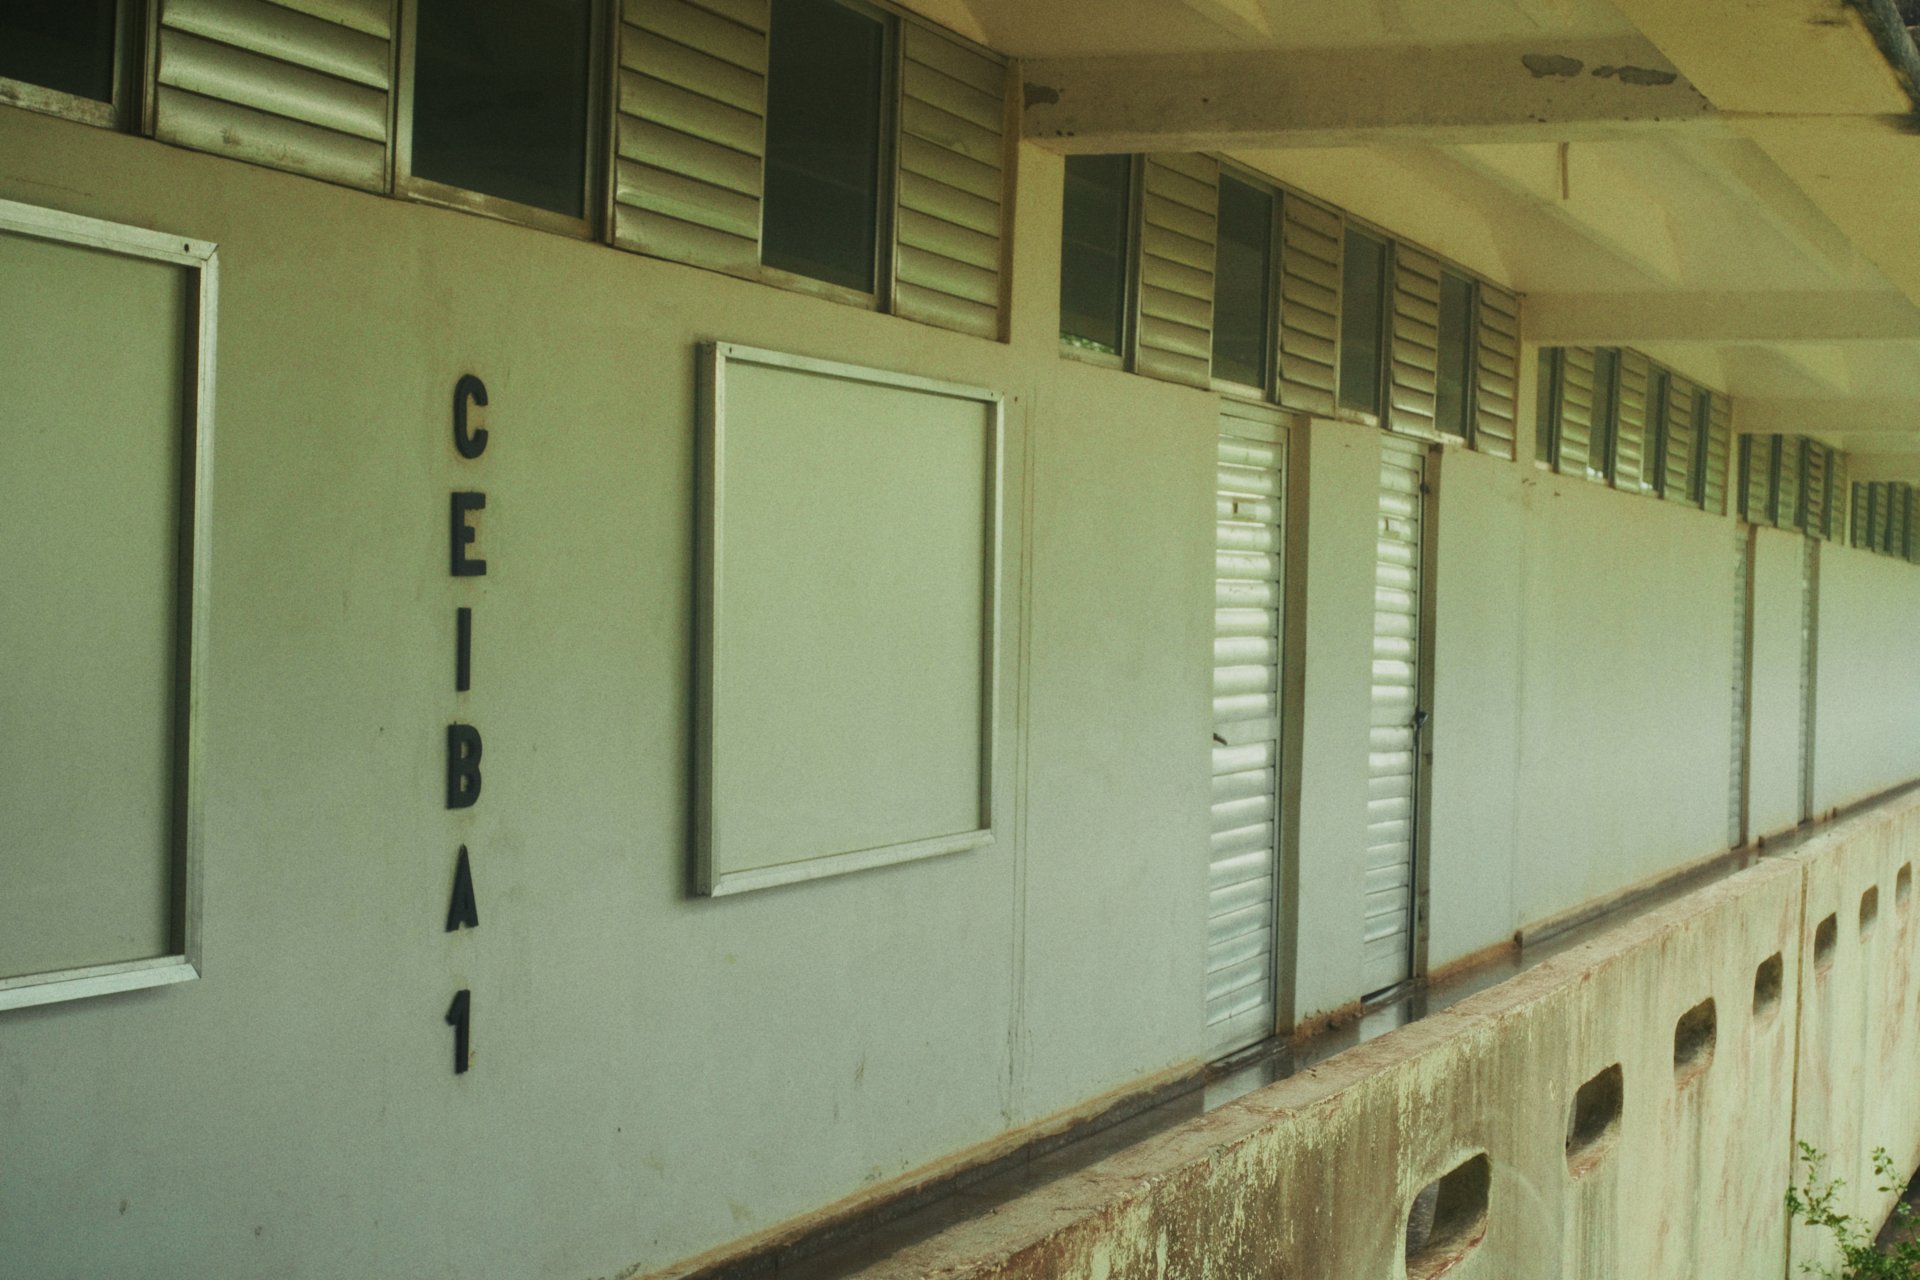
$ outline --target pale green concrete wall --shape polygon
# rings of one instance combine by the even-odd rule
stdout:
[[[859,1280],[898,1280],[936,1274],[960,1280],[1239,1280],[1254,1276],[1400,1280],[1408,1208],[1422,1187],[1475,1151],[1489,1154],[1492,1174],[1484,1233],[1448,1277],[1607,1280],[1626,1276],[1697,1280],[1788,1280],[1815,1251],[1797,1232],[1791,1257],[1784,1201],[1797,1138],[1836,1152],[1849,1184],[1842,1206],[1874,1222],[1891,1202],[1858,1174],[1864,1147],[1884,1142],[1908,1170],[1920,1159],[1920,1105],[1905,1087],[1920,1021],[1913,963],[1920,937],[1913,908],[1893,904],[1898,868],[1920,856],[1920,802],[1902,798],[1851,819],[1804,846],[1638,916],[1455,1006],[1249,1095],[857,1273]],[[1593,1164],[1577,1171],[1565,1154],[1572,1100],[1579,1085],[1616,1063],[1624,1080],[1618,1127]],[[1851,911],[1872,884],[1883,897],[1879,925],[1864,945],[1847,913],[1833,968],[1817,973],[1809,951],[1819,915],[1835,902]],[[1712,1057],[1702,1072],[1675,1072],[1675,1022],[1707,997],[1717,1012]],[[1755,1005],[1756,970],[1777,955],[1785,976],[1777,1005]]]
[[[1804,535],[1762,527],[1755,532],[1754,567],[1753,655],[1750,682],[1750,720],[1749,835],[1757,839],[1793,828],[1801,819],[1801,767],[1800,760],[1803,608],[1802,599]]]
[[[486,220],[392,201],[10,110],[0,122],[0,197],[216,241],[222,274],[207,705],[204,979],[177,989],[0,1014],[0,1269],[18,1275],[597,1276],[661,1266],[800,1215],[1097,1096],[1191,1064],[1201,1050],[1214,400],[1057,356],[1058,161],[1032,154],[1018,219],[1016,344],[996,344]],[[1000,841],[975,853],[718,901],[686,895],[695,342],[723,339],[989,387],[1009,396]],[[447,493],[480,487],[487,577],[458,584],[477,614],[473,693],[451,693]],[[444,724],[461,717],[485,731],[485,796],[453,815],[440,803]],[[491,446],[477,463],[447,447],[448,392],[469,369],[488,381]],[[482,928],[442,933],[455,845],[473,849]],[[474,1069],[456,1081],[442,1012],[456,988],[474,989]]]

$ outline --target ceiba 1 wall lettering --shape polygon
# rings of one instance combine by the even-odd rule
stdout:
[[[449,810],[471,809],[481,796],[483,743],[478,727],[456,720],[446,728],[445,806]],[[478,554],[479,518],[486,506],[486,495],[478,490],[456,490],[451,493],[449,511],[449,571],[453,580],[484,577],[488,562]],[[454,385],[452,412],[452,441],[456,454],[465,461],[479,461],[490,442],[487,428],[474,424],[472,410],[489,405],[485,383],[474,374],[463,374]],[[459,847],[444,928],[449,933],[478,928],[479,916],[469,847]],[[459,695],[472,691],[474,618],[472,606],[460,605],[455,608],[454,691]],[[445,1012],[444,1021],[454,1029],[454,1070],[457,1075],[469,1070],[473,995],[470,988],[460,988]]]

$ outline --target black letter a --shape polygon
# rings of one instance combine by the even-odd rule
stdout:
[[[463,926],[478,928],[477,906],[471,874],[468,852],[466,846],[460,846],[458,860],[446,925],[446,932],[456,931]]]

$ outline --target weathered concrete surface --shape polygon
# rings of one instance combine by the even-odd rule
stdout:
[[[1794,1275],[1819,1243],[1790,1232],[1783,1202],[1798,1138],[1829,1150],[1855,1212],[1875,1220],[1892,1204],[1867,1175],[1870,1148],[1884,1143],[1907,1170],[1920,1162],[1920,1094],[1911,1077],[1920,1023],[1914,980],[1915,907],[1899,876],[1920,854],[1920,798],[1902,797],[1839,824],[1802,847],[1643,915],[1452,1008],[1257,1092],[858,1273],[861,1280],[930,1276],[993,1280],[1171,1280],[1406,1276],[1402,1247],[1410,1205],[1422,1187],[1479,1151],[1493,1162],[1485,1230],[1445,1274],[1455,1277],[1659,1277],[1746,1280]],[[1579,1086],[1618,1062],[1624,1083],[1619,1124],[1578,1162],[1568,1161],[1569,1115]],[[1676,1063],[1676,1022],[1710,997],[1716,1018],[1712,1045],[1686,1065]],[[1815,964],[1813,934],[1828,914],[1837,917],[1833,952]],[[1878,915],[1862,933],[1861,899],[1877,889]],[[1782,977],[1776,989],[1761,976],[1776,955]]]

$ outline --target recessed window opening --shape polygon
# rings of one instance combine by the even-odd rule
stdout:
[[[881,14],[832,0],[773,0],[769,38],[762,261],[768,266],[868,294],[878,291],[883,115],[889,28]]]
[[[1869,937],[1877,922],[1879,903],[1878,887],[1874,886],[1867,889],[1861,897],[1859,909],[1859,934],[1863,938]]]
[[[1123,348],[1129,260],[1131,256],[1133,157],[1124,155],[1086,155],[1066,158],[1062,224],[1061,339],[1069,345],[1118,356]]]
[[[1484,1238],[1487,1226],[1491,1170],[1489,1157],[1484,1152],[1474,1155],[1418,1192],[1409,1209],[1404,1244],[1404,1263],[1409,1280],[1431,1280],[1451,1270]]]
[[[1783,983],[1784,966],[1782,953],[1776,952],[1757,966],[1754,984],[1753,1011],[1756,1017],[1771,1015],[1779,1007]]]
[[[1593,478],[1611,482],[1615,467],[1615,447],[1617,428],[1617,391],[1619,372],[1619,351],[1613,348],[1601,348],[1595,351],[1595,367],[1592,415],[1587,474]]]
[[[1823,973],[1830,968],[1834,960],[1837,941],[1837,914],[1830,914],[1817,925],[1814,937],[1814,956],[1817,973]]]
[[[1677,1084],[1683,1085],[1704,1072],[1712,1061],[1716,1038],[1716,1013],[1714,1000],[1710,997],[1683,1014],[1676,1024],[1674,1039],[1674,1066]]]
[[[1264,390],[1268,384],[1270,358],[1273,349],[1271,283],[1277,203],[1274,193],[1222,173],[1219,184],[1212,347],[1212,375],[1216,379]]]
[[[0,79],[87,103],[110,105],[115,96],[119,14],[116,0],[10,0],[0,4]],[[0,83],[0,101],[18,101],[44,110],[60,107],[59,101],[31,92],[9,91],[9,86]]]
[[[1476,287],[1473,281],[1444,269],[1440,281],[1436,391],[1436,425],[1439,432],[1471,441],[1471,412],[1474,356],[1477,343],[1476,322]]]
[[[1595,1075],[1578,1089],[1570,1116],[1566,1145],[1566,1157],[1570,1173],[1577,1178],[1595,1168],[1612,1148],[1619,1132],[1623,1103],[1623,1076],[1621,1064],[1616,1063]]]
[[[1339,362],[1339,406],[1378,416],[1381,412],[1384,366],[1388,247],[1384,241],[1349,227],[1344,239]]]
[[[589,0],[415,0],[409,174],[414,178],[575,219],[585,218],[587,208],[588,109],[593,7]]]
[[[1903,912],[1908,909],[1911,902],[1913,873],[1912,865],[1909,863],[1902,866],[1896,876],[1895,891],[1897,907]]]

